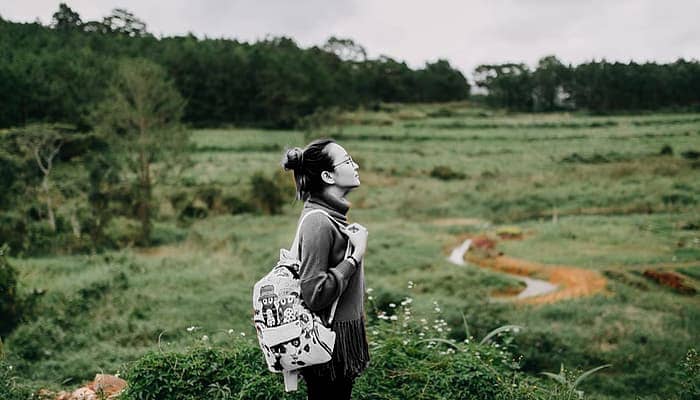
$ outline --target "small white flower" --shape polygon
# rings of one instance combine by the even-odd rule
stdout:
[[[392,315],[390,318],[390,320],[395,321],[399,318],[395,315]]]
[[[373,296],[368,296],[368,300],[371,301],[373,300]]]
[[[366,293],[371,293],[373,292],[373,288],[367,288],[366,291]]]
[[[406,345],[410,342],[408,340],[404,340],[403,343],[403,345]]]
[[[209,339],[210,338],[206,335],[203,335],[201,339],[203,341],[208,341]]]
[[[410,289],[412,289],[414,285],[414,282],[410,280],[408,282],[408,286],[406,286]]]
[[[196,326],[191,326],[186,329],[188,333],[189,332],[192,332],[198,329],[200,329]]]
[[[372,333],[373,335],[377,335],[380,333],[376,330],[373,330]]]
[[[393,303],[390,303],[389,306],[390,308],[394,308],[397,306]]]
[[[246,336],[245,332],[240,332],[240,334],[243,338],[244,337]]]
[[[230,329],[226,332],[230,335],[234,333],[234,330],[232,329]]]

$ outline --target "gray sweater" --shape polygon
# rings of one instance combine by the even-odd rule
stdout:
[[[337,336],[332,360],[326,364],[306,368],[301,372],[327,376],[332,379],[341,372],[346,376],[356,377],[365,369],[369,361],[369,356],[364,323],[364,273],[363,262],[356,266],[344,257],[348,239],[328,217],[321,213],[315,213],[306,218],[300,230],[299,242],[301,267],[300,272],[302,298],[308,307],[319,314],[327,321],[333,302],[340,296],[332,327]],[[346,213],[349,208],[338,200],[325,196],[314,196],[305,203],[302,215],[313,209],[321,209],[327,211],[342,227],[347,225]]]

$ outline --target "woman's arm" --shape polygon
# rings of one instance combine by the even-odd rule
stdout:
[[[300,273],[301,295],[307,306],[313,311],[320,311],[330,306],[344,291],[351,276],[355,273],[357,266],[350,260],[345,259],[336,265],[329,265],[334,239],[334,232],[335,228],[325,215],[319,213],[306,218],[300,233],[300,256],[301,266]]]

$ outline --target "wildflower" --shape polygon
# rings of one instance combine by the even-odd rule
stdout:
[[[434,310],[436,313],[440,313],[441,311],[442,310],[438,307],[435,307]]]
[[[374,335],[378,335],[379,332],[377,330],[373,330],[372,333]]]
[[[373,300],[373,296],[368,296],[368,300],[371,301]]]
[[[373,288],[367,288],[366,290],[366,294],[367,292],[368,294],[373,292]]]
[[[186,329],[188,333],[189,332],[192,332],[200,328],[196,326],[191,326]]]
[[[245,332],[240,332],[240,334],[243,338],[244,337],[246,336]]]
[[[390,320],[395,321],[399,318],[395,315],[392,315],[390,318]]]
[[[427,324],[427,320],[425,318],[421,318],[420,321],[422,324]]]
[[[389,306],[390,308],[394,308],[397,306],[393,303],[390,303]]]
[[[414,282],[410,280],[408,282],[408,289],[412,289],[414,286]]]
[[[410,342],[408,340],[403,340],[403,345],[406,345]]]
[[[203,335],[201,339],[203,341],[208,341],[209,339],[210,338],[206,335]]]
[[[232,329],[230,329],[226,332],[230,335],[234,333],[234,330]]]

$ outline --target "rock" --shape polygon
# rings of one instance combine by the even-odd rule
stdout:
[[[92,390],[86,387],[82,387],[80,388],[75,390],[68,399],[69,400],[98,400],[96,393]]]
[[[121,392],[127,385],[126,381],[113,375],[101,374],[97,374],[94,379],[93,388],[94,391],[108,397]]]

